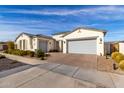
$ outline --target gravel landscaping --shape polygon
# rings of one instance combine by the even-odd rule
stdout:
[[[113,67],[113,63],[115,63],[114,60],[113,60],[110,58],[106,59],[106,57],[104,56],[99,56],[97,60],[97,70],[100,71],[110,72],[113,73],[120,74],[124,75],[124,71],[123,71],[120,69],[118,69],[114,70]],[[118,67],[117,64],[116,66]]]
[[[0,58],[0,71],[4,71],[7,70],[21,66],[28,65],[17,61],[6,58],[2,58],[1,60]]]

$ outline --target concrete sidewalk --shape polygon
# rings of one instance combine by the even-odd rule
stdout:
[[[4,55],[8,58],[10,59],[19,61],[30,65],[37,65],[42,64],[47,62],[41,60],[30,58],[20,56],[8,54],[0,52],[0,54]]]
[[[53,88],[51,87],[58,88],[56,87],[63,88],[68,88],[83,87],[92,87],[90,88],[100,87],[96,85],[95,84],[80,80],[69,77],[58,73],[53,72],[50,70],[43,69],[39,67],[33,67],[29,69],[18,73],[14,74],[11,75],[0,79],[0,87],[3,88],[13,88],[17,87],[30,88],[44,88],[42,87],[49,88]],[[55,68],[57,67],[52,67]]]

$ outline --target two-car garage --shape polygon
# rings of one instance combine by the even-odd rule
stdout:
[[[105,31],[87,28],[78,28],[76,29],[70,33],[66,35],[64,35],[63,40],[64,44],[63,42],[63,53],[78,54],[87,54],[103,56],[104,54],[104,37],[106,33]]]
[[[73,53],[84,54],[97,54],[97,42],[96,38],[92,38],[94,39],[78,39],[72,40],[68,40],[67,48],[67,52],[69,53]]]

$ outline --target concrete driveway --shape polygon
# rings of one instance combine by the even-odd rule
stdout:
[[[53,63],[43,63],[43,64],[36,66],[34,66],[31,68],[9,75],[5,77],[0,78],[0,87],[8,88],[6,87],[13,88],[17,87],[26,88],[80,88],[96,88],[103,87],[101,88],[108,87],[106,88],[124,87],[124,82],[123,84],[124,79],[124,75],[120,75],[111,73],[103,72],[95,70],[91,70],[91,69],[88,70],[73,66],[59,64]]]
[[[51,55],[52,56],[48,57],[47,61],[49,62],[63,64],[69,65],[76,66],[87,69],[97,69],[97,56],[95,55],[88,55],[84,54],[86,55],[80,54],[70,54],[56,53],[51,53]]]

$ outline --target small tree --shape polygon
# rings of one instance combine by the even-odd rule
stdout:
[[[15,47],[14,42],[10,41],[6,44],[8,45],[8,49],[10,50],[15,49]]]
[[[36,56],[39,57],[44,57],[45,55],[45,54],[41,49],[37,49],[39,50],[36,50]]]

